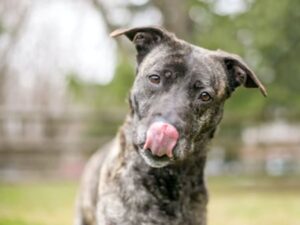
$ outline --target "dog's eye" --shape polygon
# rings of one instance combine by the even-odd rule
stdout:
[[[151,83],[155,84],[159,84],[161,79],[160,80],[160,76],[156,74],[152,74],[148,76],[148,80],[149,79]]]
[[[200,98],[203,102],[207,102],[211,100],[212,98],[208,92],[204,91],[203,93],[202,91],[199,97],[199,100]]]

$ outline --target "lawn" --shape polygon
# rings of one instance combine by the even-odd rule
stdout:
[[[211,225],[300,225],[300,181],[299,177],[277,178],[256,177],[250,178],[228,178],[212,178],[209,180],[210,200],[208,209],[209,219],[208,224]]]
[[[76,184],[56,183],[52,183],[42,184],[36,183],[17,185],[0,185],[0,225],[67,225],[72,224],[73,207],[73,203],[76,193]]]
[[[208,225],[300,225],[300,179],[295,177],[281,178],[249,177],[223,177],[221,178],[209,178],[208,182],[210,193],[210,201],[208,209]],[[73,183],[61,183],[50,182],[41,184],[40,183],[20,184],[0,184],[0,225],[63,225],[72,224],[73,210],[73,205],[76,193],[77,186]]]

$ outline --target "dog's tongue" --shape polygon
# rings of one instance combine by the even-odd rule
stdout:
[[[175,127],[170,124],[162,122],[154,122],[150,127],[147,132],[147,136],[146,141],[144,147],[144,149],[149,149],[152,153],[154,155],[161,156],[166,155],[170,158],[173,157],[173,149],[175,146],[179,136],[179,134]]]

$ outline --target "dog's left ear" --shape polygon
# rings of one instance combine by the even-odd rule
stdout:
[[[161,28],[152,26],[150,27],[140,27],[128,29],[119,29],[114,31],[109,35],[112,37],[116,37],[122,35],[126,35],[128,39],[134,43],[137,51],[137,60],[139,64],[143,59],[152,49],[163,41],[168,36],[166,31]]]
[[[214,52],[214,57],[221,61],[227,73],[229,82],[229,85],[232,90],[241,85],[242,85],[247,88],[259,88],[261,92],[265,97],[267,96],[267,92],[264,86],[259,80],[255,74],[239,56],[237,55],[226,52],[225,51],[217,50],[218,51]]]

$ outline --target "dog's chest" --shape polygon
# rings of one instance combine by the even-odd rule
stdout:
[[[116,180],[117,184],[115,183],[108,187],[108,192],[104,195],[99,197],[101,200],[98,205],[98,222],[102,225],[112,225],[116,224],[129,225],[161,225],[165,224],[174,225],[190,225],[203,224],[197,219],[201,213],[199,206],[206,205],[206,195],[203,183],[195,181],[190,181],[188,177],[184,180],[173,171],[162,170],[142,171],[137,167],[131,167],[130,169],[122,171]]]

